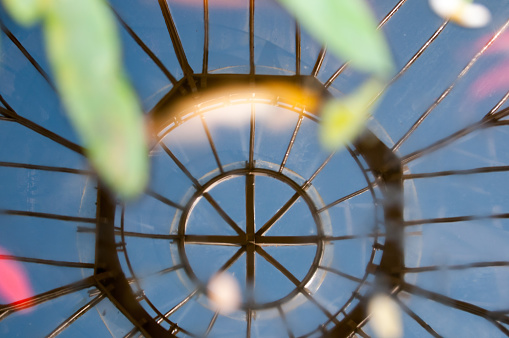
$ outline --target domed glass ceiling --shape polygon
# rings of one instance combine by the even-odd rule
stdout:
[[[509,0],[479,1],[489,8],[493,17],[487,28],[467,30],[434,15],[425,0],[374,0],[370,2],[390,45],[398,71],[387,87],[365,131],[356,141],[337,153],[328,153],[318,145],[319,102],[328,97],[343,97],[366,78],[330,54],[272,0],[221,1],[217,0],[110,0],[123,41],[125,66],[140,98],[153,132],[151,182],[143,197],[125,204],[111,199],[89,167],[79,141],[64,115],[44,52],[40,28],[19,28],[1,9],[0,108],[0,261],[18,263],[26,270],[34,297],[0,298],[0,336],[138,337],[143,336],[277,337],[374,336],[366,306],[373,292],[387,292],[399,304],[405,337],[444,336],[509,336],[509,266],[508,179],[509,161],[507,120]],[[235,277],[241,290],[242,302],[235,312],[221,313],[207,295],[207,283],[216,273],[225,271]]]

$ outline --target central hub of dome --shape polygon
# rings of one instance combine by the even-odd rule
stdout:
[[[244,306],[251,308],[261,308],[272,307],[292,298],[305,288],[315,276],[322,259],[324,232],[314,203],[303,187],[281,173],[259,168],[232,170],[216,177],[199,188],[188,203],[181,218],[178,233],[184,240],[179,242],[179,249],[186,273],[197,285],[205,285],[213,275],[228,271],[238,280],[245,295]]]

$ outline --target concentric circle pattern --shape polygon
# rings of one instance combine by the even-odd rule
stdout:
[[[154,181],[145,198],[118,211],[123,214],[121,227],[126,246],[125,257],[128,269],[123,271],[139,280],[134,291],[145,293],[142,301],[159,314],[161,324],[197,336],[227,323],[237,328],[235,334],[243,335],[251,324],[268,331],[276,322],[282,330],[287,325],[296,325],[302,311],[309,312],[305,320],[299,319],[300,335],[311,333],[318,327],[338,324],[358,300],[352,294],[362,295],[373,278],[374,266],[380,261],[383,236],[383,228],[377,217],[376,188],[370,183],[369,174],[359,156],[348,149],[332,154],[325,152],[313,137],[318,131],[318,119],[307,111],[285,108],[283,97],[274,104],[267,104],[266,96],[254,93],[241,99],[235,95],[235,102],[222,97],[220,106],[211,103],[194,105],[200,110],[187,110],[170,125],[162,129],[160,140],[152,152]],[[215,275],[224,271],[235,277],[242,291],[242,303],[237,312],[223,315],[207,297],[207,283]],[[187,324],[186,308],[200,314],[193,317],[193,325]],[[342,198],[353,195],[361,195],[341,206]]]
[[[506,246],[509,240],[509,89],[509,0],[474,0],[491,11],[491,21],[483,28],[467,29],[437,15],[424,0],[367,0],[391,49],[395,66],[393,77],[387,82],[362,135],[339,153],[325,153],[317,141],[320,105],[328,98],[344,98],[367,78],[320,44],[275,0],[104,0],[116,21],[123,48],[123,66],[138,95],[152,136],[150,185],[138,200],[123,204],[105,190],[85,156],[86,150],[68,119],[57,91],[45,52],[41,26],[19,26],[0,3],[0,315],[0,336],[10,337],[250,337],[376,337],[369,305],[381,292],[400,316],[404,337],[509,337],[509,251]],[[234,279],[242,299],[233,313],[222,312],[208,297],[210,279],[222,270]],[[11,273],[21,282],[9,282]]]

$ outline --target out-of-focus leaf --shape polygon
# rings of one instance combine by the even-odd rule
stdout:
[[[321,118],[321,129],[320,136],[322,144],[329,150],[336,150],[350,142],[354,141],[357,136],[361,133],[365,125],[366,121],[374,107],[372,101],[383,88],[383,84],[378,81],[372,80],[364,84],[351,95],[341,99],[333,99],[325,103],[322,109]]]
[[[363,71],[373,73],[382,78],[389,76],[393,68],[391,55],[383,34],[377,30],[376,20],[365,0],[279,0],[316,39],[327,45],[328,49],[343,59],[350,60],[351,65]]]
[[[18,22],[23,25],[28,26],[33,24],[37,21],[40,20],[45,13],[51,0],[3,0],[3,3],[6,9],[13,18]]]
[[[44,21],[44,27],[48,56],[54,72],[58,88],[71,120],[82,139],[88,152],[88,156],[103,181],[115,192],[124,197],[131,197],[143,191],[148,177],[148,155],[142,113],[133,90],[123,75],[121,67],[121,50],[113,17],[102,0],[52,0],[52,5]]]

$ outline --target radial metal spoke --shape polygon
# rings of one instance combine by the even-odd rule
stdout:
[[[245,244],[245,236],[210,235],[180,235],[148,234],[143,233],[131,232],[124,231],[124,235],[127,237],[133,237],[154,239],[171,240],[183,240],[186,244],[219,245],[232,246],[230,245],[239,246]],[[116,234],[121,234],[121,231],[117,231]]]
[[[288,335],[289,338],[293,338],[295,337],[292,331],[291,327],[288,322],[286,318],[286,316],[280,304],[278,304],[277,308],[280,315],[287,331]]]
[[[263,246],[274,246],[295,245],[299,246],[306,245],[317,245],[320,241],[327,242],[365,238],[384,237],[387,235],[384,233],[368,233],[364,234],[353,235],[335,236],[318,236],[314,235],[308,236],[271,236],[257,235],[255,236],[256,244]],[[421,231],[406,232],[404,236],[418,236],[423,235]]]
[[[178,159],[168,147],[162,142],[159,143],[162,148],[173,161],[186,176],[192,181],[196,188],[202,187],[198,181],[189,171]]]
[[[49,260],[36,258],[22,257],[11,255],[0,255],[0,260],[10,260],[29,263],[41,264],[55,266],[75,268],[94,269],[94,263],[71,262],[63,261]]]
[[[8,103],[0,94],[0,103],[4,105],[4,107],[0,106],[0,113],[5,116],[7,117],[11,116],[8,114],[13,114],[17,116],[17,112],[16,114],[14,110]]]
[[[4,209],[0,209],[0,214],[6,215],[19,216],[25,216],[29,217],[42,218],[65,221],[81,223],[96,223],[96,218],[81,217],[62,215],[50,213],[45,213],[28,211],[16,210]]]
[[[6,311],[11,313],[17,311],[29,308],[40,304],[66,295],[72,293],[85,289],[96,286],[98,280],[102,279],[109,276],[109,274],[105,273],[99,275],[91,276],[80,281],[56,288],[46,292],[36,295],[32,297],[4,305],[0,305],[0,315]]]
[[[301,281],[297,278],[278,261],[269,254],[262,248],[258,246],[256,246],[256,252],[261,256],[268,262],[271,264],[278,270],[297,287],[300,288],[301,286]]]
[[[279,169],[279,173],[283,173],[282,172],[285,166],[291,150],[293,146],[295,139],[300,128],[303,120],[303,116],[301,115],[300,115],[295,128],[294,129],[293,133],[281,164]]]
[[[312,303],[322,311],[329,319],[329,320],[333,322],[337,325],[341,324],[340,323],[337,318],[336,318],[323,306],[306,290],[302,288],[300,288],[300,292]]]
[[[359,326],[355,331],[355,333],[356,333],[360,336],[364,338],[370,338],[370,336],[365,333]]]
[[[40,65],[26,49],[8,28],[0,21],[0,27],[1,29],[18,49],[20,50],[25,57],[34,67],[37,71],[44,79],[53,90],[56,91],[56,88],[50,77],[43,69]]]
[[[246,233],[248,241],[254,241],[255,225],[255,175],[251,174],[247,174],[245,183],[246,213]]]
[[[490,118],[488,117],[492,116],[497,113],[498,109],[509,99],[509,92],[508,90],[504,96],[503,96],[501,100],[499,100],[495,106],[485,115],[485,118]]]
[[[336,205],[346,201],[350,199],[360,195],[370,190],[370,186],[363,188],[354,192],[335,201],[325,206],[318,210],[316,211],[319,213],[320,213]]]
[[[241,236],[244,236],[245,234],[244,232],[219,205],[211,196],[210,194],[204,192],[203,196],[211,205],[221,217],[225,220],[227,224],[229,224],[231,228]]]
[[[372,104],[395,82],[410,68],[425,51],[431,44],[442,32],[445,28],[449,22],[449,19],[446,19],[441,25],[427,41],[421,47],[402,68],[384,87],[372,100],[371,103]]]
[[[80,146],[41,126],[19,115],[12,110],[6,109],[0,106],[0,113],[12,119],[16,122],[55,142],[79,154],[84,155],[84,149]],[[3,104],[7,106],[6,103],[0,95],[0,100]]]
[[[309,245],[317,245],[321,241],[326,239],[326,237],[312,236],[268,236],[256,235],[255,238],[256,244],[264,246],[293,246],[298,245],[296,246]]]
[[[204,337],[207,337],[212,329],[216,321],[219,314],[219,311],[215,311],[215,312],[209,324],[205,333],[204,332]]]
[[[255,275],[255,245],[253,244],[248,244],[246,248],[246,302],[249,308],[254,302]]]
[[[247,241],[246,250],[246,297],[248,308],[254,303],[255,271],[255,243],[254,245],[255,237],[255,175],[249,173],[246,177],[245,186],[246,230],[245,240]]]
[[[246,337],[249,338],[251,337],[251,332],[252,320],[253,314],[251,309],[247,309],[246,311],[247,323],[246,333]]]
[[[262,236],[287,212],[299,198],[300,197],[298,193],[295,193],[285,204],[282,208],[277,211],[275,215],[270,218],[256,233],[257,236]]]
[[[75,174],[88,175],[92,175],[93,171],[89,170],[77,169],[61,167],[47,166],[38,165],[23,163],[4,162],[0,162],[0,167],[20,168],[21,169],[37,170],[55,172],[68,173]]]
[[[406,226],[410,226],[424,224],[446,223],[459,222],[476,220],[493,219],[502,219],[509,218],[509,213],[505,213],[503,214],[479,215],[462,216],[454,217],[448,217],[428,219],[413,220],[405,221],[404,224]]]
[[[63,322],[54,330],[46,337],[49,338],[53,338],[57,336],[75,321],[82,316],[96,305],[102,300],[106,297],[102,294],[100,294],[78,310]]]
[[[162,234],[156,234],[142,233],[126,231],[116,230],[114,234],[119,235],[123,233],[126,237],[131,237],[146,238],[153,239],[172,240],[179,240],[183,237],[182,236],[169,234],[170,235]]]
[[[429,115],[450,93],[459,81],[459,80],[465,76],[478,60],[485,52],[495,41],[509,26],[509,20],[504,23],[504,24],[486,44],[471,60],[467,65],[460,73],[452,83],[433,103],[417,120],[410,128],[395,144],[391,150],[394,152],[398,150],[400,147],[410,136],[422,123]]]
[[[386,237],[386,233],[366,233],[368,234],[351,235],[339,236],[327,237],[327,236],[322,239],[325,241],[335,241],[346,240],[362,238],[384,237]],[[422,235],[422,231],[410,231],[412,232],[407,232],[403,235],[408,236],[420,236]]]
[[[119,22],[133,39],[140,47],[145,53],[163,73],[174,86],[179,82],[176,79],[161,61],[143,41],[134,31],[123,19],[118,12],[114,9],[112,5],[107,2],[107,3]]]
[[[498,172],[502,172],[509,171],[509,166],[495,166],[491,167],[485,167],[463,170],[453,170],[437,172],[419,173],[403,175],[403,179],[413,179],[428,178],[448,176],[455,175],[465,175],[485,173]]]
[[[216,163],[222,175],[224,171],[218,154],[214,143],[209,129],[207,124],[203,115],[200,115],[200,119],[205,132],[214,157],[216,161]]]
[[[402,310],[406,313],[415,321],[429,333],[434,337],[438,338],[442,337],[428,324],[414,312],[409,308],[400,300],[396,297],[392,297],[398,304]]]
[[[150,189],[146,189],[144,193],[158,200],[163,203],[175,208],[182,210],[184,209],[184,207],[159,194],[154,191]]]
[[[142,334],[140,332],[137,327],[134,327],[129,333],[124,336],[124,338],[134,338],[136,335],[139,338],[143,338]]]
[[[443,31],[449,22],[449,20],[445,20],[441,25],[411,58],[393,78],[389,83],[386,88],[393,83],[405,73],[415,62],[424,52],[436,39]],[[385,87],[384,90],[385,92]]]
[[[407,0],[400,0],[392,10],[382,19],[377,28],[379,29],[384,26],[387,22],[400,8],[406,1]],[[347,62],[342,65],[325,83],[324,86],[327,88],[332,84],[343,71],[347,68],[349,63]]]
[[[491,115],[486,117],[484,120],[491,121],[495,121],[495,125],[497,125],[498,122],[507,122],[506,120],[502,121],[500,120],[502,119],[509,116],[509,107],[496,112]]]
[[[255,0],[250,0],[249,3],[249,44],[250,66],[250,76],[254,76],[256,69],[255,70],[254,51],[254,27],[255,5]]]
[[[427,154],[440,149],[461,138],[469,134],[474,131],[490,126],[494,126],[493,120],[484,120],[473,124],[456,132],[425,147],[402,157],[401,161],[403,165],[408,163]]]
[[[249,162],[248,164],[250,169],[254,169],[254,152],[255,132],[255,105],[251,103],[251,107],[250,128],[250,133],[249,154]]]
[[[465,264],[455,265],[442,265],[444,266],[437,265],[433,266],[413,267],[407,267],[403,268],[402,272],[407,273],[417,273],[435,271],[461,270],[476,268],[495,267],[509,267],[509,261],[494,261],[490,262],[478,262]]]
[[[164,315],[165,318],[168,318],[173,314],[179,309],[183,306],[190,300],[192,299],[194,295],[196,295],[198,291],[198,289],[195,289],[194,291],[189,294],[189,295],[176,305],[167,312]],[[164,320],[163,318],[159,318],[155,321],[159,324]]]
[[[434,301],[458,310],[470,313],[481,317],[486,319],[490,321],[498,321],[509,325],[509,317],[502,315],[497,314],[493,312],[472,304],[466,302],[451,298],[441,294],[420,288],[420,287],[406,283],[401,283],[401,290],[412,294],[430,299]]]
[[[211,235],[185,235],[184,238],[185,244],[191,244],[214,245],[231,245],[238,246],[242,245],[245,241],[245,236],[233,236]]]
[[[288,279],[296,286],[299,291],[322,311],[329,319],[333,321],[337,324],[339,323],[335,317],[325,308],[314,299],[305,288],[301,285],[301,281],[298,279],[288,270],[280,263],[264,250],[260,247],[256,245],[256,252],[271,264],[277,269]]]
[[[296,61],[296,75],[300,75],[301,69],[301,30],[300,26],[298,22],[295,22],[295,27],[296,31],[295,38]]]
[[[349,63],[347,62],[345,62],[328,80],[324,83],[324,87],[327,88],[329,88],[332,84],[343,71],[348,67]]]
[[[161,270],[155,273],[155,274],[159,275],[163,275],[183,268],[184,266],[183,264],[179,264],[162,270]]]
[[[326,47],[322,47],[319,53],[311,74],[313,77],[317,77],[323,63],[326,53]]]
[[[188,62],[181,40],[179,35],[168,4],[166,0],[158,0],[161,9],[173,46],[176,55],[181,68],[187,80],[193,91],[197,91],[196,85],[192,76],[194,72]]]
[[[319,269],[325,270],[333,273],[346,279],[353,281],[357,283],[363,283],[369,285],[373,283],[367,281],[364,279],[358,278],[348,274],[342,272],[336,269],[335,269],[328,267],[322,266],[318,266]]]
[[[244,231],[237,225],[219,205],[212,197],[209,193],[204,193],[203,196],[226,222],[236,232],[241,236],[245,235]],[[170,157],[174,162],[188,178],[192,181],[196,188],[201,188],[200,184],[191,174],[187,169],[176,157],[171,151],[165,144],[161,142],[160,144],[163,149]]]
[[[498,322],[493,320],[494,321],[488,320],[493,324],[503,333],[507,336],[509,337],[509,329],[508,329],[503,325]]]
[[[378,26],[378,30],[379,29],[385,25],[389,19],[393,17],[394,15],[401,7],[406,1],[407,0],[400,0],[393,8],[381,21]]]
[[[302,189],[307,190],[311,184],[312,182],[316,177],[325,167],[330,161],[335,154],[335,152],[332,152],[320,166],[311,176],[302,186]]]
[[[204,47],[203,62],[202,71],[203,75],[208,73],[208,68],[209,46],[209,5],[208,0],[203,0],[204,12]]]
[[[227,270],[241,257],[244,252],[246,252],[246,248],[245,247],[241,247],[224,265],[218,270],[218,274]]]

